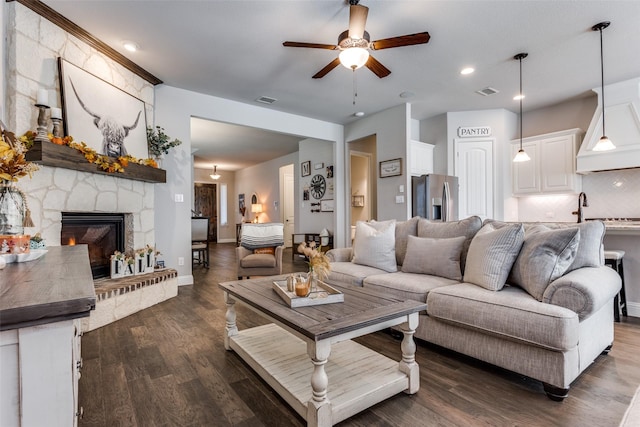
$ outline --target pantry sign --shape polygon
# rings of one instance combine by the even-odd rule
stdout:
[[[491,136],[492,131],[490,126],[482,126],[478,127],[458,127],[458,137],[462,138],[469,137],[482,137]]]

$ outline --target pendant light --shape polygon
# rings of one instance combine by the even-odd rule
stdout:
[[[531,160],[523,148],[522,136],[523,132],[523,121],[522,104],[522,100],[524,96],[522,89],[522,60],[528,56],[528,53],[520,53],[516,55],[515,54],[514,59],[519,60],[520,70],[520,90],[518,96],[519,101],[520,119],[520,148],[513,160],[513,162],[525,162]]]
[[[591,30],[600,32],[600,48],[601,70],[601,88],[602,110],[602,135],[600,139],[596,144],[593,149],[593,151],[605,151],[612,150],[616,148],[614,144],[608,138],[605,133],[605,113],[604,90],[604,82],[603,49],[603,41],[602,30],[606,28],[610,25],[610,21],[604,21],[593,26]]]
[[[213,174],[210,175],[210,177],[214,180],[218,180],[221,176],[221,175],[217,173],[217,165],[214,165],[214,169]]]

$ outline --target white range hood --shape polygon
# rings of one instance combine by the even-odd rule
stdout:
[[[606,134],[616,147],[616,150],[596,152],[592,150],[602,135],[602,113],[601,88],[596,88],[592,90],[598,94],[598,105],[577,156],[577,172],[582,174],[598,171],[633,168],[640,168],[640,78],[633,79],[605,86],[605,115]]]

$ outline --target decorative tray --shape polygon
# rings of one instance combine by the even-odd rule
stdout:
[[[315,289],[306,297],[299,297],[293,292],[287,291],[287,283],[285,279],[280,281],[273,281],[272,287],[277,294],[292,308],[318,305],[336,303],[344,301],[344,294],[341,292],[322,281],[316,281]]]
[[[28,253],[14,254],[6,254],[0,255],[4,259],[7,264],[16,262],[20,263],[21,262],[25,262],[35,260],[41,257],[47,253],[47,249],[31,249]]]

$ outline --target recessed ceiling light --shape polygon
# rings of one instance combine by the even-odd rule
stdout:
[[[134,42],[130,41],[123,41],[122,43],[124,48],[127,50],[131,52],[135,52],[139,49],[139,45]]]
[[[271,97],[265,96],[261,96],[256,99],[257,103],[258,102],[266,104],[272,104],[278,100],[276,99]]]
[[[513,100],[519,101],[518,100],[526,98],[524,94],[519,94],[515,96],[514,95]]]
[[[460,72],[461,75],[465,75],[472,74],[475,70],[475,69],[471,67],[469,67],[462,69]]]
[[[356,112],[355,111],[354,116],[358,117],[362,117],[366,114],[364,112],[360,111],[361,112]]]
[[[404,98],[410,98],[416,95],[412,92],[408,91],[404,91],[399,94],[399,97]]]

